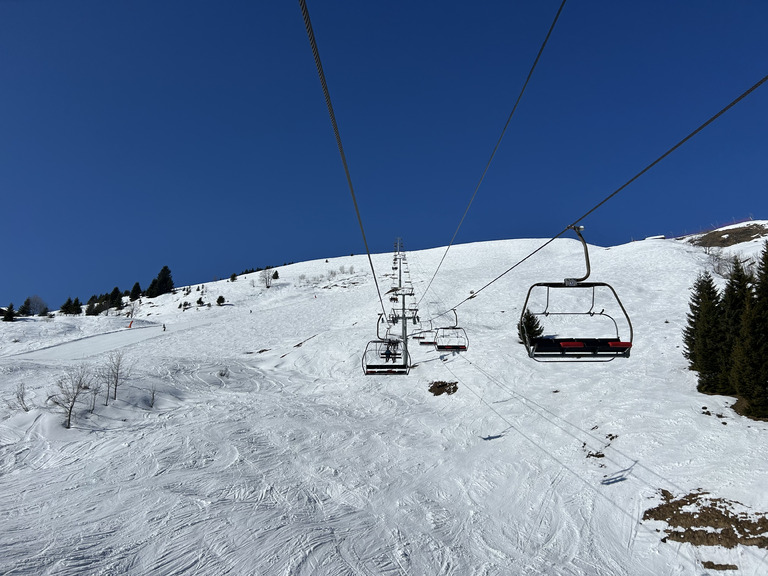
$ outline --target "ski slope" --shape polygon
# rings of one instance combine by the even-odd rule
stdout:
[[[31,410],[0,406],[0,574],[19,574],[479,575],[506,574],[595,575],[768,574],[766,550],[752,546],[695,546],[666,539],[664,522],[643,520],[643,512],[661,502],[660,489],[680,497],[700,488],[756,514],[768,512],[768,423],[746,420],[731,411],[732,398],[701,395],[681,353],[690,286],[709,261],[703,250],[683,241],[652,239],[609,248],[591,247],[592,277],[615,287],[632,319],[635,335],[631,358],[596,364],[533,362],[518,342],[516,326],[528,285],[581,275],[584,266],[580,243],[562,238],[458,308],[458,319],[470,338],[469,351],[457,355],[411,344],[414,367],[408,376],[363,376],[360,360],[367,341],[375,339],[379,304],[365,256],[334,258],[284,266],[269,290],[252,274],[141,302],[132,321],[122,316],[31,319],[0,325],[0,393],[11,402],[18,383],[25,383]],[[420,308],[422,324],[451,308],[544,242],[533,239],[454,245]],[[47,398],[65,367],[84,363],[96,369],[115,349],[123,352],[134,368],[108,408],[100,401],[92,415],[84,402],[70,431]],[[418,300],[445,249],[406,253]],[[380,254],[373,259],[383,291],[391,286],[391,254]],[[428,391],[432,381],[457,381],[457,393],[435,396]],[[762,243],[754,240],[725,250],[757,255]],[[738,566],[738,571],[710,571],[707,563]],[[195,307],[198,297],[213,306]]]

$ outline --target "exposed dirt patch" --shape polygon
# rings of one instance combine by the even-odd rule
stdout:
[[[713,562],[709,561],[704,561],[702,564],[703,567],[707,569],[720,571],[733,570],[733,571],[738,570],[738,566],[730,564],[717,564]]]
[[[302,347],[303,344],[317,336],[317,334],[310,337],[303,341],[298,343],[299,344],[294,345],[294,348],[298,348]]]
[[[450,395],[455,393],[458,389],[458,382],[435,381],[430,384],[429,390],[433,395],[438,396],[444,394]]]
[[[761,237],[768,236],[768,227],[760,224],[750,223],[742,226],[725,230],[715,230],[705,234],[692,242],[693,244],[705,247],[726,247],[745,242]]]
[[[742,399],[740,397],[731,407],[736,413],[749,419],[757,421],[768,422],[768,418],[756,416],[750,413],[750,408],[749,403]]]
[[[707,492],[699,490],[675,499],[669,491],[661,490],[662,503],[644,513],[643,520],[658,520],[666,523],[669,527],[661,541],[671,540],[690,543],[697,546],[720,546],[731,549],[738,545],[755,546],[768,549],[768,514],[750,512],[748,508],[739,503],[713,497]]]

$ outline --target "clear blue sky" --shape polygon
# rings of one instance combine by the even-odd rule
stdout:
[[[170,0],[0,0],[0,192],[2,199],[0,303],[20,305],[27,296],[39,294],[55,310],[66,298],[148,285],[164,264],[170,267],[177,285],[211,281],[248,268],[365,252],[297,2]],[[568,1],[478,196],[456,242],[554,235],[768,72],[768,1]],[[396,235],[412,250],[448,244],[561,1],[307,1],[372,251],[388,252]],[[584,222],[590,243],[612,245],[655,234],[678,234],[747,217],[768,218],[768,86],[764,86]]]

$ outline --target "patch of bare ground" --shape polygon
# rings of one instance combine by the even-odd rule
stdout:
[[[738,570],[738,566],[731,564],[717,564],[713,562],[709,561],[702,562],[702,566],[707,569],[720,571],[733,570],[733,571]]]
[[[676,499],[669,491],[661,489],[663,502],[657,506],[645,511],[642,520],[655,520],[664,522],[669,526],[662,541],[670,540],[689,543],[698,546],[720,546],[732,549],[738,545],[751,546],[768,549],[768,514],[748,512],[746,507],[740,503],[712,497],[708,492],[698,490]]]
[[[748,402],[741,398],[739,398],[731,407],[736,413],[740,415],[748,418],[752,420],[759,421],[768,422],[768,418],[757,416],[750,413],[750,407]]]
[[[715,230],[705,234],[693,241],[693,244],[705,247],[726,247],[745,242],[761,237],[768,236],[768,227],[761,224],[750,223],[739,227],[723,230]]]
[[[435,381],[430,384],[429,390],[433,395],[438,396],[444,394],[450,395],[455,393],[458,389],[458,382]]]

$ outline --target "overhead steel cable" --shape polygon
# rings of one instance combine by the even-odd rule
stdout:
[[[736,105],[768,80],[768,74],[748,89],[694,130],[661,155],[622,185],[557,234],[495,278],[450,309],[436,316],[437,317],[457,308],[475,297],[481,292],[539,252],[586,218],[625,189],[643,175],[684,144]]]
[[[514,105],[507,119],[495,146],[476,186],[469,202],[453,235],[439,263],[422,296],[417,303],[417,306],[428,292],[447,255],[449,250],[453,244],[483,181],[498,150],[508,127],[525,91],[558,19],[567,0],[563,0],[557,12],[545,38],[538,52],[531,68]]]
[[[377,279],[361,216],[341,139],[340,134],[322,65],[311,22],[305,0],[299,0],[304,22],[323,92],[326,104],[344,169],[348,185],[351,195],[373,277],[383,314],[387,316],[380,288]]]

